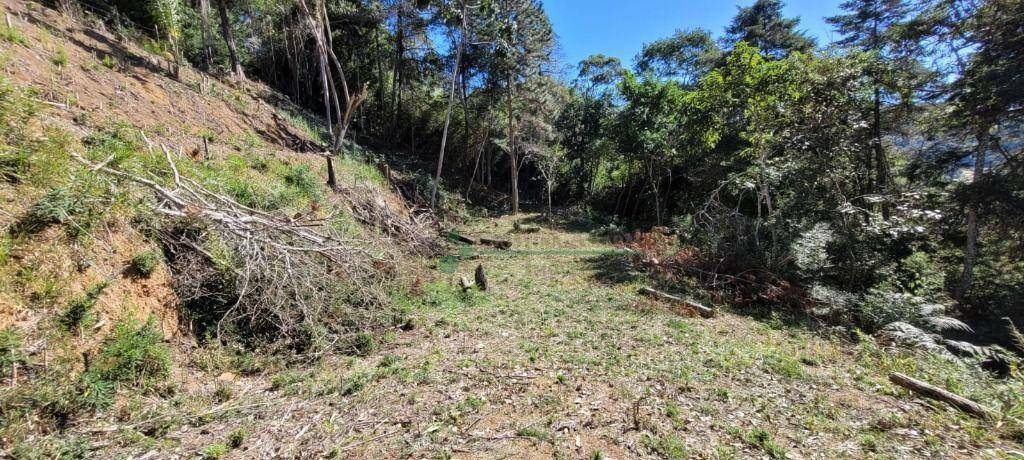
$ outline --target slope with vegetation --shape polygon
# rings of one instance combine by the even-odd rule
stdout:
[[[645,46],[630,70],[615,58],[591,55],[571,82],[557,75],[556,35],[539,0],[380,0],[58,0],[51,3],[6,2],[0,32],[0,407],[0,454],[17,458],[150,457],[249,457],[863,458],[1012,458],[1019,454],[1024,418],[1020,364],[1021,221],[1021,0],[846,2],[833,23],[843,38],[827,49],[802,33],[777,0],[759,0],[741,9],[720,39],[707,30],[684,30]],[[943,389],[906,391],[908,377]]]

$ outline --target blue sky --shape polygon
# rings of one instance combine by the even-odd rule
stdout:
[[[704,27],[719,37],[740,6],[749,6],[755,0],[745,0],[739,3],[734,0],[545,0],[544,4],[561,44],[560,59],[572,66],[591,54],[600,53],[617,57],[627,66],[631,66],[633,58],[642,48],[643,44],[669,36],[677,29]],[[784,14],[789,17],[800,16],[800,28],[817,38],[820,44],[827,44],[835,38],[835,34],[823,18],[840,13],[839,0],[790,0],[785,2]]]

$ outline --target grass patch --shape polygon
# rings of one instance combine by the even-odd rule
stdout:
[[[107,286],[107,282],[102,282],[90,286],[83,295],[73,298],[65,310],[58,318],[58,322],[65,331],[72,332],[80,332],[85,328],[94,323],[95,319],[93,314],[93,310],[102,293]]]
[[[171,352],[163,342],[163,335],[155,329],[152,321],[142,324],[132,321],[120,322],[111,334],[105,339],[93,365],[88,372],[106,381],[122,384],[145,385],[155,382],[168,376],[171,369]]]
[[[13,27],[8,27],[5,25],[0,24],[0,40],[7,41],[5,42],[28,47],[28,42],[27,37],[17,29]]]
[[[159,265],[161,260],[160,253],[151,250],[140,252],[134,255],[131,261],[131,269],[138,275],[145,278],[149,278],[155,271]]]

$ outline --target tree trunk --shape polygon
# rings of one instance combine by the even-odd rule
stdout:
[[[988,127],[976,133],[977,145],[974,160],[973,178],[971,185],[972,193],[967,207],[966,238],[964,252],[963,270],[960,284],[957,294],[959,300],[969,295],[973,282],[973,273],[978,255],[979,222],[977,198],[975,197],[977,185],[983,178],[986,158],[986,149],[988,145]]]
[[[457,46],[457,54],[452,76],[451,87],[444,125],[440,149],[435,177],[432,185],[431,198],[431,209],[435,209],[436,201],[437,191],[442,171],[448,134],[452,112],[456,94],[458,78],[461,68],[461,61],[466,30],[465,8],[463,6],[459,42]]]
[[[227,9],[226,0],[217,0],[218,11],[221,19],[221,28],[223,37],[227,45],[229,53],[229,57],[235,77],[240,81],[245,81],[245,75],[238,56],[234,35]]]
[[[510,159],[511,203],[511,214],[516,216],[519,212],[518,164],[515,148],[514,108],[513,102],[514,98],[514,78],[510,75],[508,78],[508,130],[509,134],[508,139],[508,147]]]
[[[208,71],[212,68],[212,46],[210,38],[209,25],[209,0],[199,0],[199,11],[201,23],[202,39],[203,46],[202,55],[203,68]]]
[[[888,164],[885,155],[882,143],[881,114],[881,89],[876,85],[874,92],[873,121],[873,141],[874,161],[876,172],[876,193],[883,195],[887,195],[889,191],[890,180],[888,176]],[[890,219],[891,207],[887,199],[881,203],[881,208],[883,219],[887,221]]]

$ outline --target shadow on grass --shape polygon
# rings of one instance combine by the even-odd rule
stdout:
[[[606,253],[585,259],[585,263],[591,268],[593,272],[591,276],[596,281],[606,285],[631,283],[641,279],[642,274],[634,268],[626,253]]]

